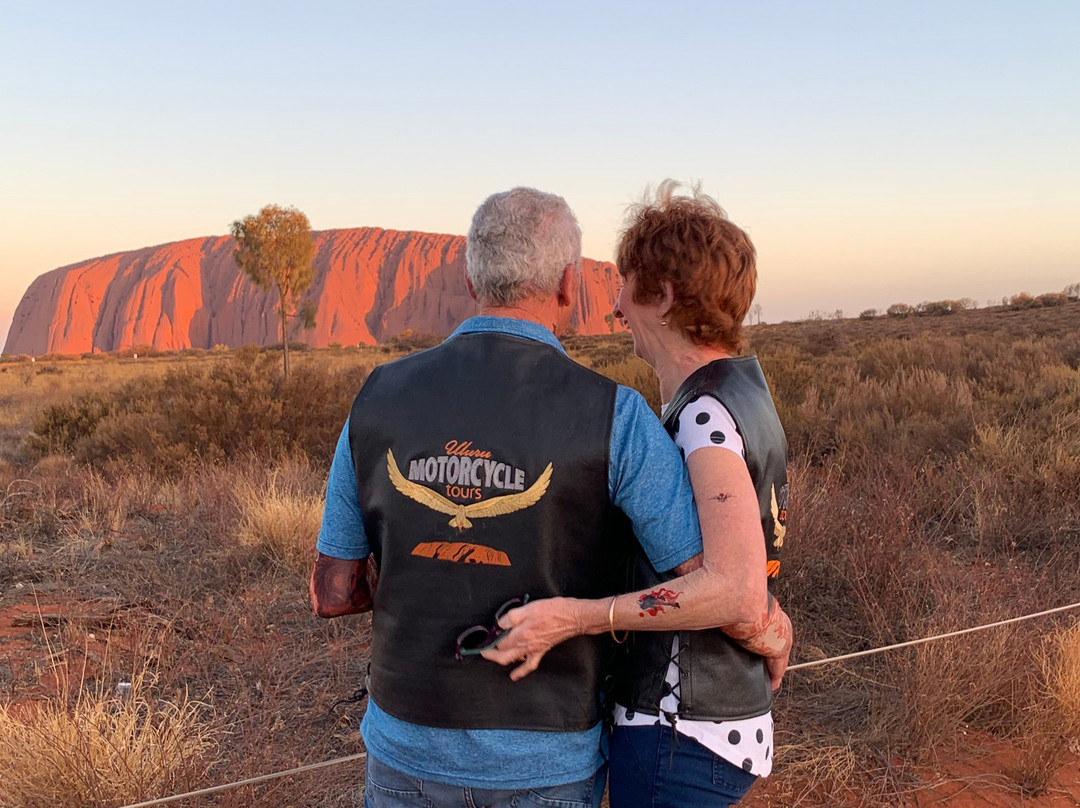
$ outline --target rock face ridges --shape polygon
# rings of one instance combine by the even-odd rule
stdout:
[[[225,236],[192,239],[102,257],[55,269],[37,278],[26,291],[15,313],[4,350],[13,354],[105,352],[147,345],[163,350],[279,343],[276,292],[267,293],[254,286],[233,262],[234,239]],[[352,228],[314,232],[316,276],[305,297],[316,304],[316,327],[296,332],[292,338],[315,347],[376,343],[406,331],[443,336],[478,310],[464,283],[465,237],[367,228]],[[585,259],[574,328],[584,335],[610,332],[608,316],[618,289],[617,272],[613,264]]]

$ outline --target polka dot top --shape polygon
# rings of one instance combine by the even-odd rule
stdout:
[[[672,725],[668,715],[676,715],[675,729],[678,733],[694,739],[723,759],[757,776],[768,776],[772,768],[773,724],[771,713],[751,718],[726,721],[687,720],[678,718],[680,689],[678,665],[672,661],[666,674],[659,716],[629,710],[616,704],[615,723],[622,726]],[[675,441],[685,458],[698,449],[709,447],[724,447],[745,459],[744,445],[729,411],[714,397],[706,395],[684,407],[675,423]],[[672,646],[672,658],[677,659],[679,638],[676,633]]]
[[[745,457],[743,441],[728,410],[714,397],[706,395],[686,405],[675,422],[675,441],[684,458],[701,448],[718,446],[729,450],[741,457]]]

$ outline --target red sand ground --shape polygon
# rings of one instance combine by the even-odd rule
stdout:
[[[1080,808],[1080,758],[1071,754],[1066,765],[1059,770],[1046,791],[1038,796],[1024,796],[1008,773],[1016,769],[1019,758],[1016,748],[1006,742],[985,738],[972,745],[972,751],[933,767],[924,767],[917,772],[923,787],[910,793],[905,806],[918,808]],[[50,647],[39,622],[25,627],[12,625],[20,617],[52,613],[83,613],[87,610],[81,605],[50,600],[36,602],[30,597],[0,610],[0,701],[24,702],[45,698],[57,692],[55,666],[50,664]],[[86,675],[93,676],[100,672],[100,662],[105,654],[104,633],[87,630],[83,649],[67,656],[68,669],[76,676],[86,665]],[[778,777],[775,783],[761,782],[742,804],[750,808],[779,808],[790,804],[790,799],[776,796],[781,784]],[[809,806],[832,806],[859,805],[858,795],[833,795],[818,792],[801,798],[798,804]],[[59,629],[50,628],[45,631],[54,638]],[[790,793],[791,783],[787,783],[783,791]]]

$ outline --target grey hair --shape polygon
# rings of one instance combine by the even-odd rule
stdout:
[[[467,236],[466,273],[481,304],[512,305],[530,297],[556,294],[564,269],[571,264],[580,272],[581,234],[574,214],[562,197],[523,186],[488,197],[477,209]]]

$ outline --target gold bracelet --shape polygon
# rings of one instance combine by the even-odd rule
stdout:
[[[624,635],[621,640],[616,636],[614,628],[614,608],[618,595],[613,597],[609,606],[609,612],[608,616],[609,620],[609,631],[614,641],[619,644],[626,642],[629,634],[629,630],[624,631]]]

